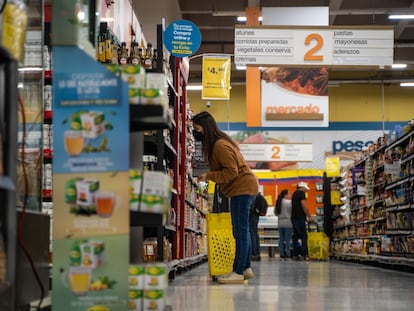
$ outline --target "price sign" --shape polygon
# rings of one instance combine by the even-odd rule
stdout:
[[[234,60],[237,65],[304,65],[327,66],[381,66],[392,65],[393,61],[394,31],[392,27],[374,27],[358,28],[349,26],[345,28],[317,27],[300,28],[296,27],[276,27],[272,26],[264,27],[240,27],[236,25],[235,34],[235,55]]]
[[[301,144],[240,144],[239,147],[241,152],[243,156],[247,162],[283,162],[287,161],[298,162],[312,162],[312,144],[308,143]]]

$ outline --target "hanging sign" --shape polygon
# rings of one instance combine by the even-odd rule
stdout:
[[[288,161],[311,162],[313,158],[312,155],[312,144],[308,143],[299,143],[297,144],[294,143],[290,144],[239,144],[239,148],[243,156],[247,162],[275,162]]]
[[[235,32],[235,55],[234,60],[236,65],[304,65],[335,66],[389,66],[393,64],[394,31],[393,27],[356,27],[348,26],[339,28],[323,27],[295,27],[289,26],[285,27],[277,26],[245,27],[236,25]]]
[[[201,33],[199,29],[193,22],[186,20],[178,20],[171,23],[167,28],[164,33],[164,44],[166,48],[173,56],[178,57],[187,57],[193,55],[197,51],[200,46],[201,42]]]
[[[340,158],[338,157],[327,157],[325,160],[326,165],[326,169],[327,177],[333,177],[340,176]]]
[[[231,63],[231,59],[229,55],[204,55],[203,58],[202,86],[202,99],[211,100],[230,100],[230,81]]]

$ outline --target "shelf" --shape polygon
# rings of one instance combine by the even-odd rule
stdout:
[[[15,190],[15,186],[11,178],[4,176],[0,176],[0,189],[11,190],[11,191]]]
[[[387,212],[400,211],[408,210],[414,207],[410,204],[405,204],[403,205],[396,205],[388,207],[386,209]]]
[[[410,131],[410,132],[404,135],[397,139],[388,146],[386,147],[386,151],[387,151],[397,146],[414,135],[414,131]]]
[[[385,264],[389,264],[409,266],[414,266],[414,258],[401,257],[397,256],[388,256],[373,254],[364,254],[344,253],[339,253],[334,255],[335,258],[350,260],[365,261],[374,261]]]
[[[408,176],[401,179],[393,182],[387,186],[385,187],[387,188],[384,189],[389,190],[405,183],[410,182],[414,180],[414,176]]]
[[[3,282],[5,283],[0,283],[0,310],[10,310],[10,303],[11,287],[9,283]]]
[[[148,227],[159,226],[163,226],[163,216],[162,214],[134,211],[130,211],[130,226],[144,226]]]
[[[155,130],[169,128],[172,126],[170,113],[161,105],[129,105],[130,115],[130,132],[149,130]]]

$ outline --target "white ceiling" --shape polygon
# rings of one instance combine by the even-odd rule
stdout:
[[[202,36],[202,44],[196,54],[211,53],[219,53],[234,54],[234,27],[238,13],[244,13],[247,7],[294,7],[329,6],[329,22],[330,26],[341,25],[383,25],[394,26],[395,34],[394,62],[402,62],[410,64],[407,69],[398,71],[382,70],[345,70],[331,70],[329,79],[370,80],[393,80],[414,78],[414,21],[388,21],[388,13],[401,13],[414,12],[414,1],[408,0],[144,0],[132,0],[134,9],[143,28],[144,34],[149,42],[156,42],[156,25],[165,22],[166,27],[171,22],[178,19],[192,20],[199,28]],[[200,80],[201,76],[200,58],[190,61],[190,82]],[[232,81],[244,81],[244,73],[233,70],[232,75]]]

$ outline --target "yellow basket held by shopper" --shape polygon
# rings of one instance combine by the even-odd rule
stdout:
[[[318,225],[316,226],[317,230],[316,232],[311,232],[308,224],[308,255],[310,259],[321,260],[328,260],[329,258],[329,250],[330,240],[328,236],[323,232],[319,231],[319,227]]]
[[[226,212],[224,213],[210,213],[206,215],[207,225],[208,255],[209,272],[212,277],[230,273],[233,269],[233,264],[235,253],[235,241],[232,232],[231,213]]]

